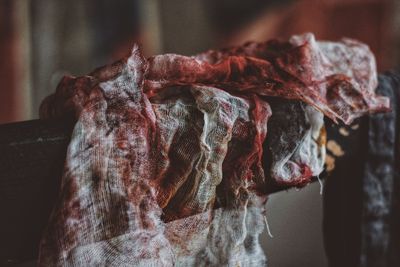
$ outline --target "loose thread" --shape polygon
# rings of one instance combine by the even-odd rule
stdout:
[[[270,230],[269,225],[267,219],[267,218],[264,214],[264,219],[266,226],[267,232],[270,237],[273,238],[273,236]]]
[[[317,177],[317,178],[320,185],[320,195],[323,195],[323,184],[318,174]]]

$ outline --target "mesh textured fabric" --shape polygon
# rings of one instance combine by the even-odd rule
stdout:
[[[349,123],[353,119],[366,113],[386,110],[389,106],[386,98],[375,95],[376,73],[373,55],[365,45],[351,40],[335,43],[317,43],[311,34],[292,37],[289,42],[272,41],[262,44],[251,43],[237,48],[209,52],[191,57],[170,54],[144,59],[136,46],[129,57],[81,77],[64,77],[54,94],[48,97],[41,106],[41,117],[46,118],[60,118],[71,115],[76,121],[66,159],[59,200],[55,207],[41,242],[39,262],[41,266],[255,266],[266,265],[266,259],[257,239],[263,228],[266,197],[265,193],[266,179],[272,179],[290,185],[304,185],[321,172],[324,160],[323,115]],[[263,145],[271,155],[265,174],[263,167]],[[270,132],[272,140],[268,141],[267,127]]]
[[[400,244],[399,234],[400,220],[399,211],[400,205],[399,197],[400,199],[399,158],[399,120],[400,78],[399,74],[393,71],[385,73],[379,76],[379,85],[377,91],[391,100],[391,112],[370,116],[368,123],[368,148],[365,160],[364,171],[362,181],[362,198],[361,232],[360,265],[362,267],[373,266],[392,267],[400,265],[400,258],[399,254]]]

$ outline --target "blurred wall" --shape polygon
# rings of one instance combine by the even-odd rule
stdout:
[[[29,1],[17,0],[0,0],[0,123],[27,119],[32,117],[31,95],[30,56],[29,5]]]
[[[0,123],[33,118],[37,118],[37,110],[43,98],[54,90],[61,76],[65,74],[82,75],[89,72],[96,67],[109,63],[128,53],[131,46],[136,42],[140,43],[147,57],[156,53],[174,52],[188,55],[214,47],[236,45],[248,40],[263,41],[273,38],[286,38],[295,33],[314,32],[319,39],[335,40],[345,36],[358,39],[370,45],[378,60],[378,65],[381,71],[398,65],[400,61],[399,49],[395,49],[400,45],[400,1],[389,0],[202,0],[185,1],[181,0],[113,0],[68,0],[0,0],[0,79],[1,83],[0,98]]]

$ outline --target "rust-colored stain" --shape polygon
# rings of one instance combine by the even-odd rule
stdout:
[[[326,171],[329,172],[333,171],[335,167],[335,158],[332,156],[328,154],[329,155],[326,155],[325,163],[326,165]]]
[[[327,137],[326,128],[324,127],[322,127],[320,131],[320,134],[318,138],[317,143],[320,147],[326,145]]]
[[[339,157],[343,156],[345,153],[341,146],[335,141],[333,140],[329,140],[327,143],[327,148],[334,156]]]

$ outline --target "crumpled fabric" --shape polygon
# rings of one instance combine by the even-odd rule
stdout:
[[[360,266],[363,267],[389,267],[400,266],[400,258],[399,254],[400,248],[400,180],[399,157],[400,149],[399,145],[400,135],[399,129],[400,95],[400,75],[395,72],[388,72],[379,76],[379,86],[377,91],[391,100],[392,109],[389,113],[372,115],[369,119],[368,134],[368,147],[362,182],[362,193],[361,238]]]
[[[281,184],[303,186],[322,171],[325,147],[324,141],[323,115],[349,123],[355,118],[369,112],[388,110],[388,99],[375,95],[376,73],[374,57],[365,44],[346,39],[338,43],[316,42],[312,34],[291,37],[288,42],[271,41],[263,44],[250,43],[240,47],[217,51],[211,51],[191,57],[170,54],[144,59],[135,45],[129,57],[81,77],[63,77],[55,93],[42,102],[41,118],[56,118],[73,117],[76,122],[68,149],[59,199],[55,206],[40,246],[39,266],[258,266],[266,264],[266,259],[257,239],[263,229],[266,197],[265,188],[269,178]],[[270,137],[275,141],[266,143],[270,117],[273,127]],[[271,105],[271,96],[291,100]],[[272,156],[263,160],[265,145]],[[292,116],[285,116],[287,110],[294,110]]]
[[[211,51],[192,57],[168,54],[156,56],[149,59],[149,74],[144,89],[146,93],[151,94],[171,84],[189,84],[198,83],[211,85],[245,93],[254,92],[259,95],[274,96],[303,101],[319,110],[334,121],[341,120],[347,124],[366,113],[388,110],[389,100],[384,97],[377,96],[374,91],[377,85],[376,64],[375,59],[368,46],[357,41],[345,38],[340,42],[317,42],[312,34],[305,34],[292,37],[287,43],[274,40],[264,43],[248,43],[243,46],[220,51]],[[171,64],[176,67],[170,69]]]
[[[400,122],[399,118],[400,110],[400,76],[398,71],[389,71],[379,75],[377,93],[389,98],[391,103],[391,111],[362,118],[346,129],[348,135],[344,136],[340,132],[339,127],[329,129],[330,138],[337,141],[344,151],[344,155],[336,159],[337,165],[326,181],[324,197],[324,237],[329,266],[359,267],[395,267],[400,266],[400,148]]]
[[[304,185],[309,181],[309,177],[320,174],[323,170],[325,159],[325,151],[326,135],[324,125],[323,114],[312,107],[299,101],[276,99],[269,99],[269,103],[274,114],[268,122],[268,137],[264,143],[264,162],[270,165],[264,167],[270,170],[270,175],[273,181],[281,185]]]

